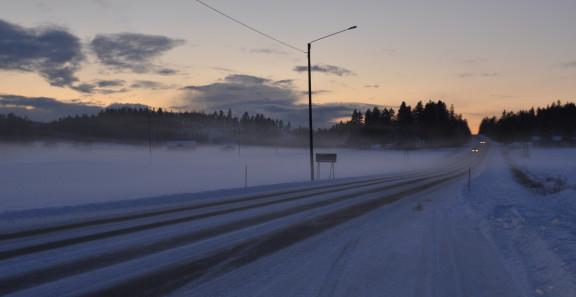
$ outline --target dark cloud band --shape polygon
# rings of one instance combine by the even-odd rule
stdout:
[[[34,121],[49,122],[63,117],[87,114],[96,114],[106,108],[120,108],[124,107],[139,108],[146,108],[149,106],[141,104],[119,103],[114,103],[106,107],[104,107],[84,102],[63,102],[52,98],[44,97],[29,97],[14,95],[4,95],[0,94],[0,114],[13,113],[20,116],[26,117]]]
[[[340,76],[350,76],[355,75],[355,73],[349,70],[340,67],[329,65],[315,65],[311,66],[311,71]],[[308,67],[306,66],[296,66],[293,70],[297,72],[306,72],[308,71]]]
[[[300,126],[307,126],[308,120],[308,105],[304,103],[299,103],[304,93],[294,89],[291,80],[283,80],[275,81],[268,79],[254,76],[237,74],[228,76],[221,81],[212,84],[200,86],[188,86],[181,89],[185,91],[184,101],[178,109],[193,110],[203,110],[207,112],[230,109],[237,113],[247,112],[251,114],[259,113],[291,123],[293,127]],[[319,116],[315,118],[315,127],[328,127],[332,125],[334,120],[350,116],[353,109],[358,108],[358,104],[340,103],[336,104],[325,104],[313,106]]]
[[[32,120],[46,122],[71,115],[92,114],[96,113],[102,110],[102,107],[92,105],[85,103],[65,103],[52,98],[42,97],[29,97],[13,95],[0,95],[0,113],[13,113],[21,116],[25,116]]]
[[[82,54],[83,46],[79,38],[65,30],[54,27],[25,28],[5,21],[0,20],[0,70],[34,72],[45,78],[52,86],[67,87],[85,94],[123,92],[127,89],[109,89],[119,87],[125,83],[121,80],[108,80],[97,82],[80,82],[76,74],[80,69],[86,57]],[[163,36],[128,33],[97,35],[90,44],[92,50],[103,65],[120,70],[127,70],[138,73],[153,73],[161,75],[175,75],[179,71],[154,64],[154,59],[177,46],[182,45],[184,41]],[[144,83],[137,86],[150,88],[151,83]]]
[[[51,85],[60,87],[69,86],[78,80],[75,73],[80,69],[80,64],[84,59],[82,52],[82,47],[79,39],[65,30],[51,27],[28,29],[0,20],[0,69],[7,70],[15,70],[38,73],[48,81]]]
[[[94,38],[90,44],[91,48],[98,58],[101,63],[112,68],[130,70],[137,73],[143,73],[156,72],[163,75],[170,75],[177,72],[171,69],[157,69],[158,67],[153,64],[153,59],[165,52],[183,44],[184,41],[163,36],[138,34],[134,33],[122,33],[120,34],[113,34],[99,35]]]

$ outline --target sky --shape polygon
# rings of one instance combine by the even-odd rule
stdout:
[[[467,119],[472,132],[476,134],[481,118],[501,115],[503,110],[515,111],[546,106],[556,101],[572,102],[576,100],[576,40],[572,32],[576,25],[576,0],[538,0],[476,1],[458,0],[419,1],[359,0],[355,1],[329,0],[304,1],[250,0],[239,1],[209,0],[166,0],[162,1],[140,0],[1,0],[0,5],[0,113],[11,112],[41,121],[50,121],[62,116],[96,112],[110,105],[147,106],[176,111],[201,111],[232,110],[235,115],[260,113],[296,126],[307,126],[308,106],[307,43],[353,26],[358,27],[311,43],[312,83],[315,127],[328,127],[336,121],[349,118],[354,108],[364,111],[373,107],[397,109],[402,101],[414,107],[418,101],[444,101]],[[217,12],[210,7],[236,19],[238,23]]]

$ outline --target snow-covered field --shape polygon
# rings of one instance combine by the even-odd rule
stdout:
[[[527,158],[522,146],[503,146],[492,144],[483,164],[473,169],[470,190],[465,176],[387,205],[235,269],[186,285],[172,292],[172,296],[576,296],[576,166],[575,149],[555,149],[531,148]],[[0,216],[0,223],[9,228],[24,221],[79,212],[89,213],[108,208],[161,203],[181,199],[210,199],[221,196],[274,189],[303,187],[309,184],[309,158],[306,150],[275,148],[251,148],[222,152],[216,147],[200,147],[194,152],[168,152],[157,149],[153,151],[151,165],[147,149],[101,145],[90,149],[66,147],[47,151],[37,148],[2,148],[0,179],[3,212]],[[437,167],[469,152],[469,148],[412,151],[408,157],[401,151],[318,150],[338,154],[335,172],[339,182],[365,175],[389,174]],[[532,182],[533,189],[519,184],[509,166],[518,167]],[[209,192],[144,199],[135,198],[169,194],[208,191]],[[321,164],[321,183],[327,183],[328,164]],[[151,238],[161,235],[149,230]],[[248,229],[237,233],[250,236]]]
[[[105,202],[183,193],[193,193],[225,189],[243,189],[249,187],[277,184],[291,184],[310,181],[310,166],[309,151],[305,149],[262,147],[237,147],[227,150],[220,146],[200,146],[194,151],[170,151],[163,147],[153,148],[150,158],[149,147],[136,147],[108,144],[99,144],[87,146],[60,143],[58,147],[44,148],[40,145],[32,146],[0,146],[0,184],[1,194],[0,212],[37,208],[69,206],[97,202]],[[440,164],[453,154],[455,150],[439,150],[413,151],[407,156],[401,151],[340,150],[336,149],[317,149],[314,153],[336,153],[335,178],[342,178],[405,171],[432,167]],[[327,180],[330,170],[330,163],[320,163],[320,180]],[[317,162],[314,169],[317,173]]]

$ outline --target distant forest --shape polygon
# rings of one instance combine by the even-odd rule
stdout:
[[[153,143],[160,146],[171,140],[192,140],[201,143],[223,144],[230,143],[257,145],[292,146],[307,146],[309,129],[302,127],[293,128],[291,124],[259,114],[251,115],[246,111],[241,117],[234,116],[231,110],[211,113],[197,112],[172,112],[161,109],[124,107],[103,109],[99,114],[69,116],[47,123],[35,122],[12,114],[4,115],[0,114],[0,141],[17,142],[26,142],[41,140],[48,142],[63,141],[89,142],[106,141],[139,144]],[[406,148],[411,147],[459,146],[469,141],[471,135],[467,122],[460,115],[455,113],[453,105],[449,109],[443,101],[431,102],[424,104],[420,102],[413,108],[403,101],[397,112],[392,108],[379,109],[375,107],[364,112],[354,110],[349,121],[339,123],[329,128],[315,130],[315,146],[340,146],[365,148],[375,145]]]
[[[458,146],[467,143],[472,136],[466,120],[460,114],[456,114],[453,106],[447,107],[445,103],[440,100],[436,102],[430,101],[424,105],[420,100],[414,108],[402,102],[397,112],[392,108],[380,110],[377,106],[363,113],[355,109],[350,120],[345,123],[341,122],[329,129],[317,131],[321,140],[323,135],[329,140],[347,141],[341,145],[366,147],[368,145],[378,144],[385,145],[393,144],[397,146],[406,148],[415,147],[425,147]]]
[[[488,117],[483,119],[478,132],[487,136],[496,141],[504,143],[521,142],[533,142],[538,145],[547,146],[571,146],[576,145],[576,105],[572,103],[563,104],[558,100],[545,108],[541,108],[526,110],[522,110],[516,113],[512,112],[503,111],[499,119],[495,117]]]

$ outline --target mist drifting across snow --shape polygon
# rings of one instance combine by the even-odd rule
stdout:
[[[66,143],[59,143],[51,148],[40,144],[27,146],[5,145],[0,146],[0,212],[38,208],[66,206],[186,193],[277,184],[308,182],[310,178],[310,167],[309,150],[302,148],[251,147],[235,146],[225,150],[222,146],[199,146],[194,150],[171,151],[164,147],[154,147],[151,155],[147,146],[135,146],[108,144],[77,145]],[[456,151],[466,151],[461,149],[427,150],[411,151],[407,157],[403,151],[385,150],[316,149],[314,153],[336,153],[338,158],[335,168],[335,177],[340,178],[393,173],[426,168],[438,165],[456,156]],[[327,180],[330,169],[330,163],[320,163],[320,180]],[[317,162],[313,167],[317,174]]]

